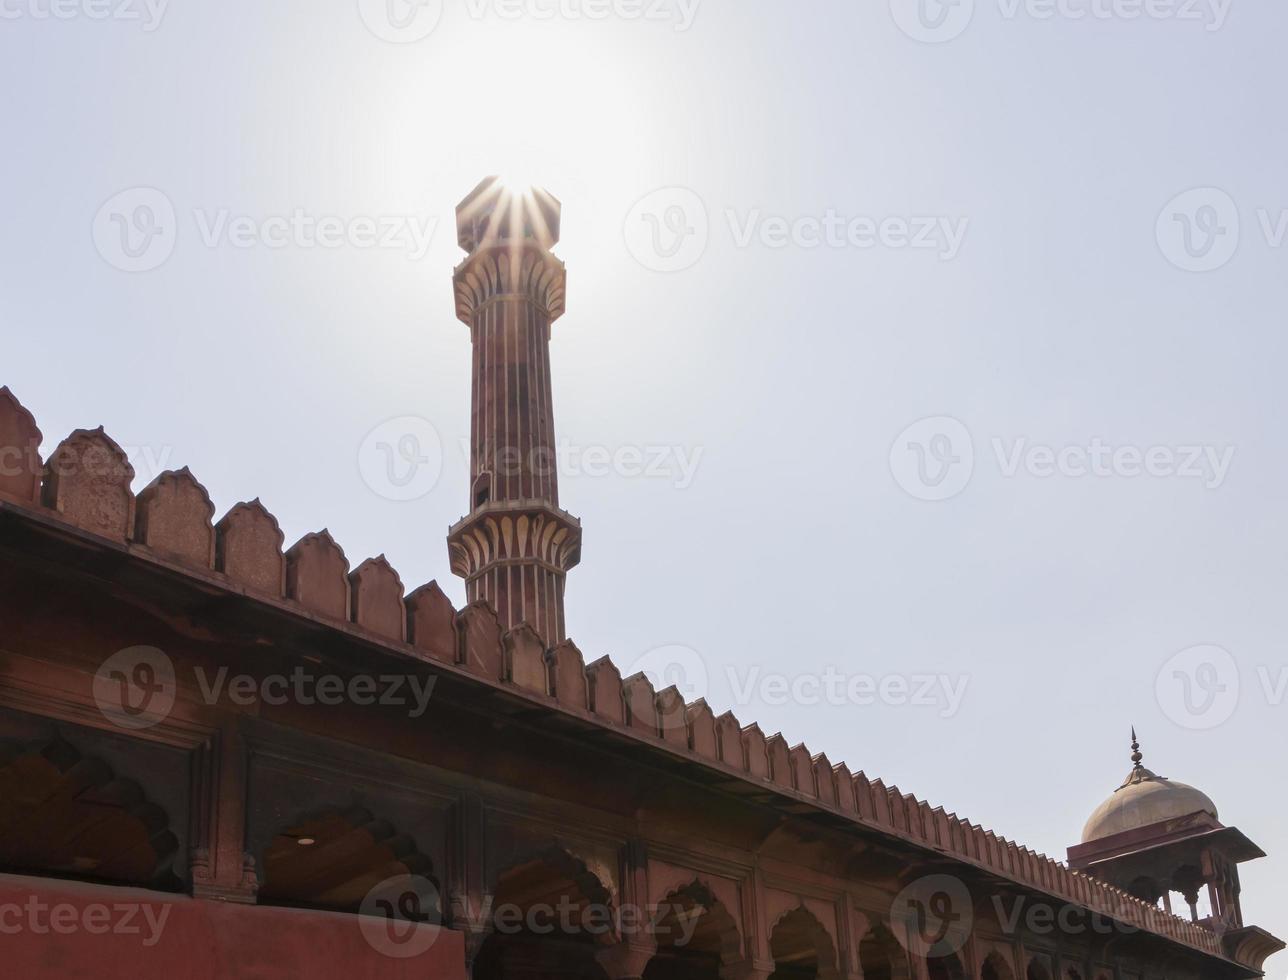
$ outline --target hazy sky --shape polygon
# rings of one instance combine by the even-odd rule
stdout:
[[[537,179],[563,200],[569,302],[552,344],[557,430],[567,444],[562,503],[585,522],[584,562],[568,579],[569,629],[587,656],[665,668],[724,709],[1058,857],[1129,768],[1128,726],[1139,726],[1148,766],[1202,788],[1271,858],[1243,869],[1248,921],[1288,935],[1282,744],[1288,671],[1288,438],[1281,423],[1288,193],[1283,108],[1288,7],[1268,0],[923,0],[775,3],[758,0],[473,0],[305,3],[0,0],[4,215],[0,230],[1,377],[38,417],[48,449],[75,427],[101,424],[134,453],[140,490],[161,467],[190,465],[223,510],[258,495],[279,518],[289,541],[326,525],[354,563],[386,552],[410,589],[436,577],[459,604],[465,589],[449,574],[444,531],[467,510],[469,334],[453,315],[454,205],[488,172]],[[382,480],[381,441],[427,460],[413,473]]]

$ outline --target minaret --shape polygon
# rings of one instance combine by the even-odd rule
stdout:
[[[564,596],[566,572],[580,562],[581,522],[559,508],[549,353],[550,325],[564,313],[565,265],[549,251],[559,240],[561,204],[544,190],[509,188],[499,178],[487,178],[457,208],[458,242],[469,255],[454,272],[457,316],[470,327],[473,344],[470,513],[449,531],[448,541],[452,571],[466,580],[468,601],[489,601],[506,629],[527,622],[551,648],[565,639]]]

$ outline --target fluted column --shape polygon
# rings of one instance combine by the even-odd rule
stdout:
[[[544,191],[516,191],[492,178],[483,182],[457,209],[458,239],[469,255],[454,273],[457,316],[471,328],[473,348],[470,514],[448,532],[452,570],[466,580],[469,601],[489,601],[507,629],[528,622],[551,648],[565,639],[564,594],[566,573],[580,561],[581,523],[560,509],[549,350],[550,327],[564,311],[565,268],[549,249],[558,241],[560,204]]]

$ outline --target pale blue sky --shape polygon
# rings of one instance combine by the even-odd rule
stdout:
[[[1283,104],[1288,7],[1262,0],[1173,4],[1204,19],[1119,17],[1127,3],[1065,4],[1048,20],[1018,0],[977,0],[961,35],[933,45],[909,37],[904,0],[796,3],[732,0],[656,6],[663,19],[504,16],[493,2],[450,0],[428,37],[391,44],[366,27],[380,5],[172,1],[158,20],[41,19],[38,0],[5,0],[0,25],[5,216],[0,232],[1,377],[35,413],[51,447],[75,426],[104,424],[120,442],[193,469],[223,510],[259,495],[292,540],[327,525],[353,561],[386,552],[410,588],[436,577],[459,604],[464,590],[448,571],[444,531],[467,510],[468,330],[453,317],[454,204],[490,171],[529,173],[562,199],[570,300],[552,346],[558,433],[576,447],[674,447],[701,458],[693,480],[565,474],[562,503],[585,521],[584,561],[568,584],[569,629],[590,660],[608,652],[625,668],[656,647],[678,644],[699,652],[718,711],[750,675],[966,678],[961,706],[767,704],[761,689],[737,713],[1057,857],[1129,768],[1128,725],[1140,726],[1148,765],[1204,789],[1272,858],[1244,869],[1247,919],[1288,935],[1288,900],[1274,872],[1288,859],[1281,744],[1287,708],[1274,689],[1288,663],[1288,472],[1280,384],[1288,358],[1280,213],[1288,204]],[[1180,476],[1005,475],[1015,440],[1051,447],[1204,447],[1233,454],[1220,481]],[[295,214],[440,222],[422,256],[383,247],[236,246],[224,226],[240,217],[254,227]],[[975,475],[959,495],[939,503],[913,499],[890,471],[891,447],[906,427],[929,415],[956,418],[974,439]],[[442,478],[414,502],[391,501],[371,490],[358,464],[365,435],[383,421],[422,417],[444,445]],[[1201,643],[1230,650],[1242,690],[1221,725],[1197,731],[1155,687],[1168,658]],[[668,186],[695,194],[709,217],[706,250],[687,268],[659,273],[638,260],[641,199]],[[135,187],[155,188],[174,209],[172,255],[151,271],[127,273],[111,264],[109,200]],[[803,246],[829,211],[847,220],[931,219],[965,231],[954,255],[883,243]],[[1203,229],[1238,214],[1238,248],[1219,269],[1197,274],[1155,228],[1182,228],[1165,204],[1191,187],[1214,188],[1190,217]],[[766,217],[797,225],[781,248]]]

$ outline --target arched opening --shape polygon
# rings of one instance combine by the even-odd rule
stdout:
[[[361,807],[344,810],[327,810],[302,818],[273,837],[263,854],[260,903],[358,913],[369,896],[392,880],[412,877],[425,882],[427,886],[416,889],[415,907],[399,910],[396,915],[436,924],[441,922],[441,908],[431,862],[417,850],[415,841]]]
[[[490,933],[474,959],[473,980],[604,980],[605,975],[595,955],[615,940],[617,924],[609,890],[582,862],[563,850],[553,850],[539,857],[525,860],[500,873],[493,893],[488,928]]]
[[[643,980],[719,980],[721,966],[735,962],[738,956],[740,941],[736,923],[730,914],[703,884],[695,883],[671,893],[659,906],[653,920],[653,931],[657,944],[657,952],[644,972]]]
[[[163,810],[146,799],[140,787],[131,780],[119,778],[105,762],[93,757],[83,757],[70,743],[57,739],[31,748],[0,742],[0,869],[12,871],[176,891],[181,886],[174,869],[179,843]]]
[[[931,956],[927,958],[926,963],[929,980],[966,980],[966,974],[959,958],[953,952],[940,956]]]
[[[980,980],[1014,980],[1014,972],[1006,960],[1000,953],[993,951],[985,959],[981,967]]]
[[[884,925],[875,925],[859,944],[859,956],[864,980],[906,980],[908,973],[908,964],[907,955],[903,947]]]
[[[1051,973],[1044,961],[1036,956],[1030,959],[1026,971],[1026,980],[1051,980]]]
[[[809,911],[802,907],[789,912],[778,921],[771,933],[771,953],[775,968],[768,980],[816,980],[824,971],[835,972],[836,958],[833,942],[823,926]]]

